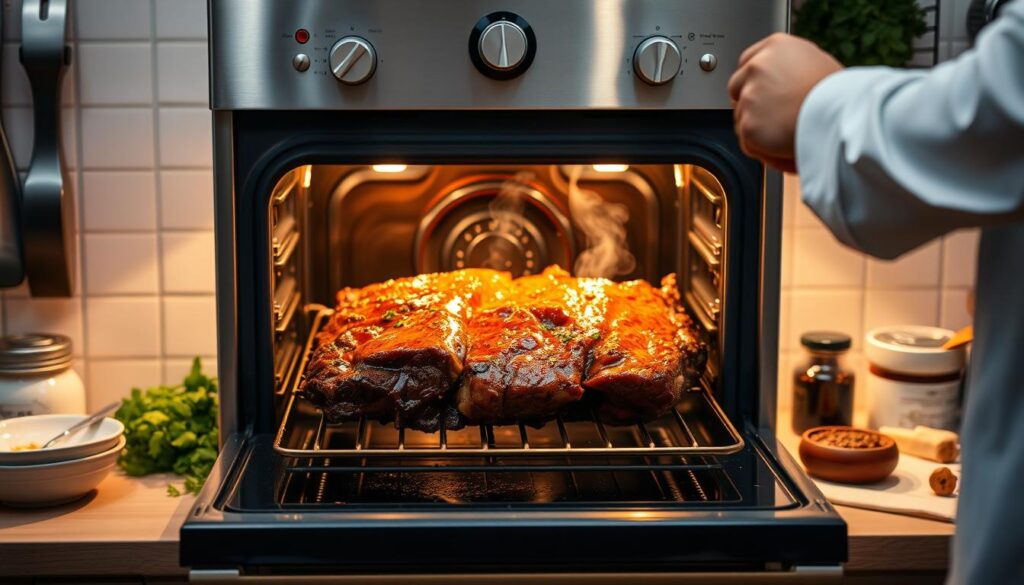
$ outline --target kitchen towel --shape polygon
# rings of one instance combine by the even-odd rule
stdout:
[[[936,496],[929,486],[929,475],[938,467],[946,466],[960,478],[960,464],[941,464],[901,453],[898,465],[892,474],[883,481],[871,484],[859,485],[840,484],[815,478],[815,483],[828,500],[835,504],[951,522],[955,521],[957,497]]]

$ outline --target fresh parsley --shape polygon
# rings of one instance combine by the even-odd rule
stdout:
[[[184,492],[197,494],[216,461],[218,446],[218,394],[217,379],[203,375],[200,359],[196,357],[190,372],[179,386],[159,386],[146,389],[133,388],[129,398],[125,398],[114,416],[125,425],[126,446],[117,463],[129,476],[140,476],[158,472],[172,471],[184,477]],[[167,492],[169,496],[178,496],[182,492],[172,485],[168,485]]]

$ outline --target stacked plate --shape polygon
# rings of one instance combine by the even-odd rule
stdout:
[[[84,496],[94,489],[112,470],[125,443],[123,423],[109,417],[74,433],[53,447],[42,449],[43,444],[86,417],[85,415],[61,415],[19,417],[0,421],[0,503],[22,507],[54,505],[75,500]]]

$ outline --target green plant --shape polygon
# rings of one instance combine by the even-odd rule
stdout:
[[[203,374],[199,358],[195,358],[190,372],[179,386],[159,386],[141,390],[133,387],[130,397],[124,400],[114,416],[125,425],[126,446],[117,463],[128,475],[139,476],[155,472],[172,471],[184,477],[184,490],[189,493],[199,492],[217,457],[218,439],[218,409],[217,380]],[[174,496],[180,495],[180,490],[168,484],[168,494]]]
[[[915,0],[806,0],[796,12],[794,33],[814,42],[847,66],[874,65],[903,66],[913,57],[913,40],[925,32],[926,24],[924,13]]]

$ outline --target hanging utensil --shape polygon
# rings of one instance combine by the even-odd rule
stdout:
[[[25,268],[32,296],[71,296],[74,286],[75,239],[74,234],[74,200],[66,175],[62,152],[61,107],[61,83],[71,60],[71,49],[66,43],[67,0],[25,0],[23,4],[21,61],[29,79],[33,95],[34,117],[34,145],[30,168],[24,184],[21,214]]]
[[[2,122],[0,122],[0,287],[15,287],[24,280],[24,268],[20,224],[21,191],[19,181]],[[0,30],[3,30],[3,11],[0,11]],[[2,61],[2,42],[0,42],[0,61]],[[0,78],[0,87],[4,83]]]

